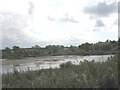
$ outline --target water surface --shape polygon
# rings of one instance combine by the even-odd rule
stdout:
[[[45,61],[43,57],[43,61],[40,57],[40,59],[37,57],[33,59],[35,59],[37,60],[31,63],[27,63],[16,65],[3,65],[2,68],[0,68],[1,73],[13,72],[14,70],[15,69],[19,71],[27,71],[28,69],[31,70],[45,69],[52,68],[60,68],[60,64],[68,62],[71,62],[72,64],[79,65],[81,61],[88,60],[86,61],[90,61],[94,60],[96,62],[103,62],[107,60],[109,56],[110,57],[115,56],[113,55],[97,55],[85,56],[72,55],[68,55],[64,56],[52,56],[51,60],[48,56]],[[31,59],[30,57],[29,59]]]

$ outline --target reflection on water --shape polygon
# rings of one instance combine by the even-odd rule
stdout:
[[[73,64],[77,65],[81,63],[80,62],[85,60],[92,61],[93,60],[97,62],[102,62],[107,60],[109,56],[110,57],[114,55],[97,55],[87,56],[83,56],[71,55],[69,56],[61,56],[62,58],[62,60],[57,60],[47,61],[49,60],[36,61],[35,63],[31,63],[16,65],[17,66],[9,65],[2,66],[2,68],[0,68],[1,73],[13,72],[15,70],[13,69],[20,71],[27,71],[28,69],[31,70],[48,69],[46,68],[59,68],[60,66],[59,65],[63,63],[69,62],[69,61]],[[64,57],[64,60],[63,58]]]

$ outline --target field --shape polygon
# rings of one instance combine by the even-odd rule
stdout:
[[[3,74],[2,76],[3,85],[2,83],[3,88],[117,88],[118,86],[118,67],[117,56],[114,56],[114,57],[105,62],[100,63],[100,62],[89,61],[85,61],[83,62],[79,65],[73,65],[69,62],[65,64],[61,64],[60,67],[60,69],[44,69],[36,71],[19,72],[15,71],[14,73]]]

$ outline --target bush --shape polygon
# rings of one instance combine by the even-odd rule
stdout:
[[[60,67],[61,68],[68,68],[73,65],[72,64],[69,60],[69,62],[61,64]]]

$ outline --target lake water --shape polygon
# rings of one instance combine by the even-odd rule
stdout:
[[[27,71],[28,69],[31,70],[45,69],[52,68],[60,68],[60,64],[68,62],[71,62],[72,64],[79,65],[81,61],[88,60],[86,61],[90,61],[94,60],[96,62],[103,62],[107,60],[109,56],[110,57],[115,56],[113,55],[98,55],[84,56],[72,55],[68,55],[70,56],[58,56],[62,58],[60,59],[59,57],[57,61],[56,57],[55,60],[53,57],[53,60],[42,60],[38,61],[40,60],[33,62],[35,63],[29,63],[17,65],[13,66],[15,65],[6,65],[2,66],[2,69],[0,66],[0,72],[2,73],[13,72],[14,70],[15,69],[19,71]]]

